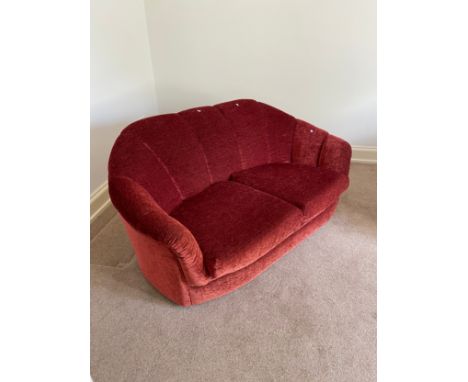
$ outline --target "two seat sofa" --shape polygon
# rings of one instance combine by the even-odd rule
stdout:
[[[197,304],[219,297],[238,288],[254,278],[295,245],[325,223],[334,212],[341,194],[349,185],[348,175],[352,148],[343,140],[275,108],[254,100],[242,99],[211,106],[199,107],[172,114],[161,115],[137,121],[125,128],[115,142],[109,161],[109,191],[112,202],[122,217],[134,249],[140,269],[148,281],[170,300],[182,306]]]

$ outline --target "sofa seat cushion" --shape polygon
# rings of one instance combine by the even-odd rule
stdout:
[[[275,163],[271,164],[263,165],[233,173],[230,179],[236,182],[241,183],[270,194],[282,199],[296,206],[302,210],[306,218],[311,218],[319,214],[331,205],[336,202],[342,192],[346,190],[349,184],[348,176],[341,174],[334,171],[306,165],[285,163]]]
[[[187,227],[195,237],[202,251],[205,267],[209,275],[215,278],[234,272],[251,264],[267,253],[301,227],[303,218],[302,213],[297,207],[274,196],[240,183],[227,181],[213,184],[201,192],[185,200],[171,212],[171,216],[175,218]]]

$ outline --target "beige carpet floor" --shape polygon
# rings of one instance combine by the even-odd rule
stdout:
[[[259,277],[240,289],[222,298],[197,306],[182,308],[168,301],[147,283],[138,269],[122,225],[115,215],[91,241],[91,374],[95,382],[180,381],[323,381],[363,382],[376,380],[376,166],[352,164],[350,189],[343,196],[336,213],[329,223],[296,247]]]

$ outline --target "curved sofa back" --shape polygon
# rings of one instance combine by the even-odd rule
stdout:
[[[168,213],[185,199],[199,192],[214,182],[227,180],[230,174],[236,171],[268,163],[291,162],[293,143],[297,120],[293,117],[275,108],[256,101],[243,99],[211,106],[194,108],[177,113],[157,116],[136,121],[124,129],[114,144],[109,161],[109,177],[125,177],[131,179],[143,187],[164,210]]]

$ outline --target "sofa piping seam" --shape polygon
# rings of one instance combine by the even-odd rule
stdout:
[[[241,167],[241,169],[245,169],[246,168],[245,164],[245,160],[243,157],[240,147],[237,131],[237,129],[233,128],[233,124],[232,121],[227,118],[224,113],[222,109],[220,109],[218,105],[213,106],[216,108],[231,127],[234,132],[234,136],[236,137],[236,145],[238,150]]]
[[[316,167],[321,167],[322,161],[322,155],[325,149],[325,146],[327,142],[330,135],[327,131],[327,134],[320,147],[320,149],[319,154],[317,160]]]
[[[192,124],[187,121],[183,116],[178,113],[179,117],[187,124],[192,131],[201,149],[204,159],[208,174],[210,178],[210,184],[213,184],[214,180],[213,177],[205,150],[204,146],[201,142],[198,136],[195,131],[196,130],[192,125]]]
[[[270,140],[271,140],[270,129],[268,129],[267,124],[266,113],[265,106],[262,105],[262,115],[264,124],[264,132],[266,139],[267,152],[268,158],[268,162],[266,163],[272,163],[272,151],[271,147],[272,147]],[[261,105],[259,102],[255,101],[258,105]]]
[[[158,162],[163,168],[171,180],[179,194],[182,200],[184,200],[185,199],[183,194],[179,186],[174,178],[170,172],[167,166],[162,160],[146,142],[141,139],[142,144],[150,151]]]

